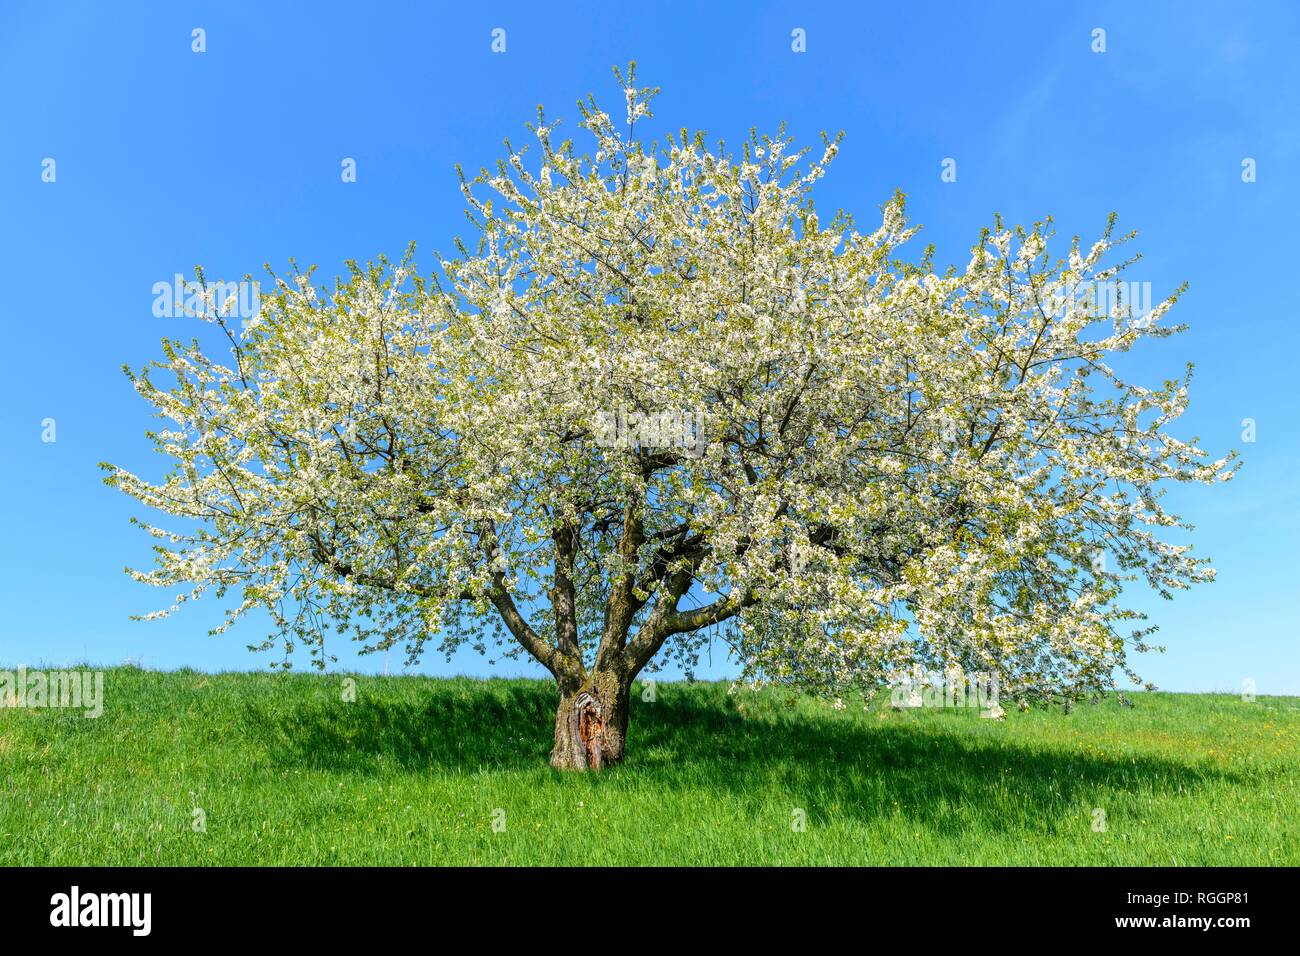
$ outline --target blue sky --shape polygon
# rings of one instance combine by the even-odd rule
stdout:
[[[452,167],[491,164],[542,103],[576,130],[574,101],[591,91],[613,112],[622,100],[609,68],[637,59],[641,81],[661,87],[652,134],[688,125],[738,143],[750,126],[773,131],[783,119],[800,142],[815,143],[821,129],[847,133],[839,160],[819,189],[819,209],[848,208],[865,224],[896,188],[909,193],[909,213],[943,262],[960,261],[996,211],[1015,223],[1054,215],[1060,239],[1096,236],[1113,209],[1146,256],[1128,278],[1151,282],[1157,299],[1186,279],[1191,290],[1174,312],[1192,331],[1148,347],[1125,368],[1155,384],[1195,360],[1192,407],[1178,434],[1200,436],[1208,450],[1241,449],[1246,466],[1232,484],[1170,496],[1197,525],[1197,549],[1214,557],[1220,580],[1171,602],[1145,601],[1169,653],[1142,661],[1139,670],[1167,690],[1239,690],[1248,677],[1261,693],[1300,693],[1297,617],[1299,311],[1283,280],[1294,278],[1300,198],[1300,13],[1290,3],[683,4],[650,6],[506,4],[8,3],[0,10],[0,254],[7,367],[0,389],[0,600],[0,664],[138,661],[155,668],[258,669],[269,661],[244,649],[264,635],[251,623],[212,639],[218,608],[199,604],[164,622],[132,623],[127,616],[165,605],[167,596],[126,579],[122,566],[146,564],[148,541],[126,523],[139,506],[101,484],[100,460],[156,474],[142,431],[154,424],[119,370],[157,356],[159,337],[191,330],[152,314],[153,284],[203,264],[209,275],[230,279],[296,258],[332,276],[346,259],[398,253],[416,239],[424,265],[467,229]],[[423,672],[519,674],[466,653],[449,664],[428,657]],[[384,660],[342,654],[341,666],[383,670]],[[357,160],[357,182],[341,182],[342,158]],[[957,182],[940,182],[943,159],[957,160]],[[206,30],[207,52],[191,51],[193,28]],[[492,29],[505,29],[506,52],[491,52]],[[793,29],[806,30],[806,53],[791,51]],[[1255,159],[1257,182],[1242,182],[1242,160]],[[1256,420],[1256,441],[1242,442],[1242,419]],[[56,420],[57,441],[41,441],[45,418]],[[44,159],[55,159],[56,182],[42,182]],[[1093,29],[1105,29],[1105,53],[1093,52]],[[718,652],[711,675],[726,673]]]

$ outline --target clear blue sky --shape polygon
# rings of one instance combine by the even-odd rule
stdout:
[[[897,187],[943,263],[960,261],[995,211],[1016,222],[1053,214],[1061,236],[1094,237],[1114,209],[1147,256],[1130,277],[1151,282],[1158,298],[1186,278],[1191,290],[1175,312],[1193,331],[1150,348],[1129,368],[1156,382],[1194,359],[1193,407],[1180,428],[1212,450],[1242,449],[1246,467],[1232,484],[1176,497],[1221,579],[1172,603],[1148,602],[1169,651],[1139,668],[1167,690],[1236,690],[1251,677],[1261,693],[1300,693],[1297,617],[1299,335],[1294,294],[1300,185],[1300,17],[1291,3],[776,3],[588,4],[572,14],[547,4],[7,3],[0,10],[0,259],[6,365],[0,409],[0,664],[139,661],[156,668],[257,669],[268,661],[244,650],[263,633],[247,624],[218,639],[205,636],[218,610],[200,603],[165,622],[131,623],[127,615],[164,606],[166,595],[126,579],[122,566],[146,564],[148,541],[126,522],[139,506],[100,483],[99,460],[158,474],[142,432],[154,424],[118,369],[156,356],[160,336],[190,331],[151,312],[153,284],[199,264],[227,279],[296,257],[332,276],[346,259],[398,253],[416,239],[425,258],[466,229],[452,163],[474,169],[497,158],[505,135],[519,140],[539,101],[575,128],[575,99],[594,91],[612,113],[622,107],[609,67],[637,59],[643,82],[662,87],[652,132],[690,126],[737,143],[751,125],[772,131],[783,118],[800,141],[814,143],[820,129],[846,131],[843,152],[820,190],[819,208],[845,207],[867,222]],[[510,673],[472,655],[424,663],[427,672]],[[341,158],[357,159],[357,183],[341,183]],[[958,182],[940,182],[941,162],[957,159]],[[1257,441],[1241,442],[1241,419],[1257,420]],[[193,28],[206,29],[207,53],[191,52]],[[491,52],[491,30],[506,29],[506,53]],[[792,29],[806,30],[807,53],[791,52]],[[1256,159],[1258,181],[1242,183],[1243,158]],[[44,418],[57,420],[57,442],[41,442]],[[44,158],[56,159],[56,182],[41,182]],[[1106,29],[1106,53],[1091,51],[1096,27]]]

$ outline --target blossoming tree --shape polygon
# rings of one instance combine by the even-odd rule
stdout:
[[[1076,238],[1063,261],[1049,258],[1050,225],[984,231],[963,272],[897,260],[896,248],[911,236],[900,195],[884,205],[880,226],[863,234],[845,214],[823,222],[810,199],[839,146],[828,139],[819,159],[792,149],[787,136],[752,137],[736,157],[687,132],[650,146],[634,137],[653,95],[627,74],[625,127],[587,101],[578,107],[594,149],[583,155],[538,111],[535,161],[507,143],[508,158],[461,185],[477,237],[424,279],[404,260],[357,266],[329,289],[313,286],[310,270],[277,279],[256,320],[241,329],[213,310],[229,356],[166,339],[163,359],[128,375],[169,426],[151,439],[175,467],[157,484],[109,464],[107,481],[148,505],[189,521],[181,531],[155,527],[157,566],[134,577],[180,591],[172,609],[208,590],[237,595],[218,631],[257,608],[276,623],[264,647],[305,645],[323,668],[329,632],[354,637],[366,652],[402,645],[410,659],[464,645],[532,656],[557,680],[553,766],[598,769],[623,758],[633,678],[675,655],[689,668],[709,634],[722,633],[744,678],[784,683],[832,696],[870,691],[919,665],[991,675],[1018,700],[1072,699],[1112,687],[1151,632],[1121,600],[1124,584],[1140,579],[1163,595],[1213,577],[1205,560],[1159,534],[1182,523],[1160,505],[1165,484],[1228,479],[1233,456],[1216,460],[1166,430],[1186,407],[1187,377],[1151,389],[1123,381],[1107,362],[1144,339],[1178,331],[1162,321],[1177,294],[1141,316],[1118,296],[1099,312],[1095,290],[1116,287],[1112,229],[1085,252]]]

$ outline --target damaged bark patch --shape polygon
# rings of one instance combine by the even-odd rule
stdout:
[[[573,707],[573,717],[574,739],[579,742],[586,765],[592,769],[601,769],[604,764],[604,726],[603,710],[600,699],[594,692],[584,691],[576,697]]]

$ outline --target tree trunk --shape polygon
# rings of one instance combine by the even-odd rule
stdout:
[[[595,670],[580,684],[561,684],[559,705],[557,710],[554,743],[550,764],[557,769],[576,770],[600,770],[623,759],[628,721],[631,677],[618,672]]]

